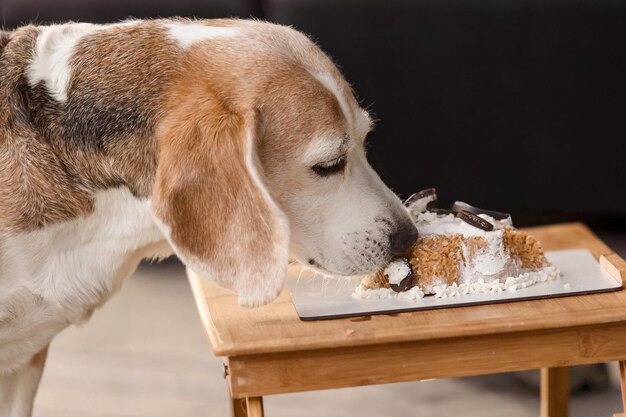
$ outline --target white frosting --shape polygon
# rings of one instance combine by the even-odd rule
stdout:
[[[503,234],[503,230],[497,230],[488,234],[483,237],[487,244],[486,248],[470,256],[469,250],[465,242],[462,242],[461,247],[464,259],[469,261],[460,265],[460,283],[471,282],[481,278],[486,279],[492,278],[496,279],[504,275],[510,275],[515,273],[517,269],[504,247]]]
[[[353,298],[366,299],[383,299],[394,298],[398,293],[389,288],[380,288],[370,289],[366,288],[363,284],[360,284],[355,290],[352,295]]]
[[[531,271],[525,272],[516,277],[510,276],[503,280],[498,279],[491,282],[486,282],[482,279],[469,283],[446,285],[445,284],[433,287],[435,298],[447,298],[460,296],[469,294],[484,293],[496,294],[506,291],[515,291],[519,289],[523,289],[539,283],[558,279],[560,274],[557,268],[551,265],[537,271]],[[352,298],[363,299],[388,299],[395,298],[403,300],[416,300],[424,297],[424,293],[421,288],[417,286],[413,287],[408,291],[397,293],[389,288],[383,288],[369,289],[361,284],[352,294]]]
[[[417,286],[411,288],[410,290],[398,293],[389,288],[383,288],[369,289],[361,284],[355,290],[352,295],[353,298],[362,299],[387,299],[396,298],[406,300],[416,300],[424,297],[424,292]]]
[[[433,212],[426,211],[418,215],[415,221],[418,231],[421,236],[428,235],[454,235],[461,234],[467,237],[475,236],[484,237],[489,235],[503,228],[506,221],[497,221],[493,218],[484,214],[477,215],[492,224],[494,227],[494,231],[485,231],[477,227],[473,226],[457,217],[452,214],[444,215],[439,215]]]
[[[460,275],[459,284],[473,282],[481,278],[490,281],[510,275],[516,274],[517,269],[506,252],[503,240],[503,228],[509,224],[508,220],[498,221],[490,216],[484,214],[478,215],[493,225],[495,230],[486,231],[472,225],[451,214],[441,216],[431,212],[425,212],[418,215],[416,219],[416,225],[420,236],[437,235],[451,236],[460,234],[464,237],[479,237],[485,240],[487,247],[474,253],[470,256],[469,249],[463,240],[461,244],[462,257],[469,261],[460,265]]]
[[[398,284],[411,273],[411,269],[407,263],[401,259],[392,261],[384,270],[383,274],[387,276],[389,283],[397,285]]]
[[[415,286],[410,289],[410,290],[398,293],[397,293],[396,297],[400,299],[412,300],[416,300],[424,297],[425,294],[419,286]]]

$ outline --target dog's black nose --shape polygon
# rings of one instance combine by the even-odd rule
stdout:
[[[418,236],[418,232],[416,228],[412,223],[408,223],[399,227],[390,237],[390,249],[393,255],[403,255],[416,241]]]

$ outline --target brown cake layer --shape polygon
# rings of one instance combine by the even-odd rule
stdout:
[[[431,292],[433,286],[445,284],[450,285],[458,280],[459,274],[459,266],[463,260],[461,248],[462,239],[462,235],[444,236],[428,236],[420,237],[413,247],[409,257],[409,262],[413,270],[414,276],[414,284],[419,286],[427,293]]]
[[[547,261],[545,257],[542,245],[537,239],[525,232],[508,228],[504,230],[504,247],[509,250],[512,258],[519,261],[522,269],[539,270],[547,265]]]

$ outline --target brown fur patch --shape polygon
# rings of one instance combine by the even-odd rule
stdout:
[[[160,138],[161,149],[154,201],[156,212],[172,229],[172,240],[195,255],[204,259],[215,256],[220,250],[221,242],[231,238],[230,228],[238,228],[240,224],[253,223],[255,218],[269,217],[269,209],[258,194],[245,166],[245,126],[243,116],[227,111],[220,103],[209,98],[206,90],[195,81],[188,81],[188,89],[182,88],[177,108],[170,113],[163,123]],[[262,242],[269,243],[271,232],[266,228],[261,227],[257,230],[250,228],[249,232]],[[246,213],[241,216],[237,215],[241,211]]]
[[[78,45],[72,64],[74,70],[69,88],[65,116],[62,121],[65,133],[77,146],[88,147],[101,147],[106,141],[124,139],[130,136],[152,137],[154,131],[155,121],[161,114],[163,102],[163,92],[170,78],[176,71],[176,66],[171,63],[179,58],[176,47],[164,37],[163,30],[154,22],[143,22],[135,26],[115,28],[101,33],[93,33],[84,37]],[[80,65],[86,61],[90,65]]]
[[[153,209],[156,215],[171,231],[171,240],[184,261],[210,269],[212,279],[224,286],[238,291],[242,303],[256,303],[273,299],[281,288],[287,263],[286,251],[287,235],[250,173],[246,164],[248,134],[256,135],[254,113],[242,113],[216,96],[211,81],[189,76],[194,74],[189,72],[176,83],[170,94],[171,109],[159,129],[160,156],[153,198]],[[261,293],[261,287],[269,287],[269,294],[263,294],[264,300],[252,300],[244,298],[252,292]],[[277,259],[276,245],[284,246],[284,259]],[[265,280],[268,284],[256,280]]]

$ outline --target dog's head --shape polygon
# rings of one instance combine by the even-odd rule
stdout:
[[[219,84],[210,78],[184,76],[179,79],[165,118],[159,129],[160,154],[152,208],[175,251],[189,267],[238,293],[241,304],[258,305],[274,299],[283,286],[289,254],[318,271],[331,274],[354,275],[374,272],[390,260],[392,256],[403,252],[416,240],[417,232],[401,202],[383,183],[367,162],[365,151],[365,138],[371,126],[370,117],[357,103],[348,85],[328,58],[306,38],[291,29],[272,27],[275,45],[257,54],[270,54],[271,65],[263,66],[257,58],[241,59],[241,52],[222,47],[217,53],[226,53],[243,73],[221,78]],[[210,62],[198,69],[204,74],[213,71]],[[261,67],[253,68],[248,60]],[[216,51],[210,57],[216,61]]]

